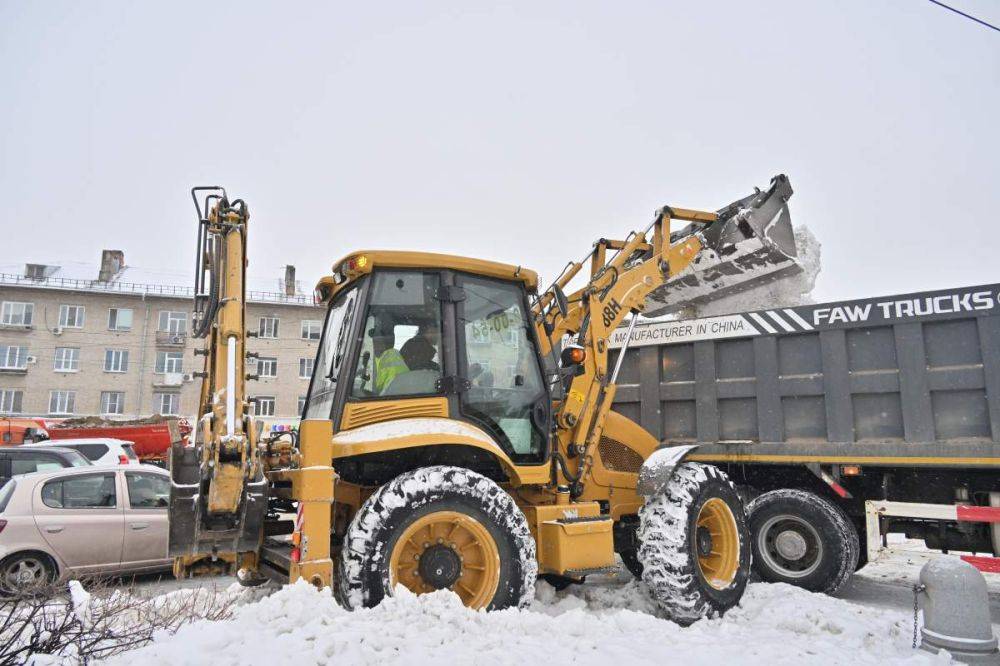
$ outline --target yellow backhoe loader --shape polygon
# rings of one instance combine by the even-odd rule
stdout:
[[[419,594],[448,587],[472,608],[496,609],[529,603],[538,576],[561,587],[616,568],[616,552],[630,572],[641,577],[662,609],[681,624],[724,612],[738,602],[748,581],[750,550],[743,506],[726,474],[714,467],[684,460],[697,445],[664,446],[629,418],[610,409],[624,355],[609,353],[608,341],[615,329],[644,315],[662,314],[799,271],[787,205],[792,189],[782,174],[767,187],[714,212],[662,207],[649,227],[622,240],[600,239],[582,261],[569,263],[551,287],[540,291],[536,273],[521,266],[422,252],[362,251],[349,254],[317,285],[316,298],[328,310],[299,432],[274,440],[260,437],[247,394],[245,298],[247,207],[217,187],[192,190],[199,216],[194,333],[206,339],[198,437],[193,447],[175,446],[171,455],[170,548],[177,576],[191,575],[216,561],[231,565],[248,586],[270,578],[329,586],[347,608],[371,607],[402,585]],[[576,277],[583,287],[566,292]]]

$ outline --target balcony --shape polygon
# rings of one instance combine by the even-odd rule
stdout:
[[[172,347],[181,348],[185,346],[187,338],[187,334],[183,332],[157,331],[156,334],[156,345],[160,347]]]
[[[190,381],[190,375],[177,372],[169,372],[156,375],[153,380],[153,386],[159,388],[181,388],[186,382]]]

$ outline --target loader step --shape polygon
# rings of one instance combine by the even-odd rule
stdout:
[[[617,575],[622,571],[620,566],[615,565],[613,566],[597,567],[591,568],[567,569],[563,575],[570,578],[581,578],[592,575]]]
[[[273,540],[268,540],[263,545],[260,552],[260,560],[277,568],[282,569],[286,572],[289,570],[291,562],[291,544],[286,542],[280,542]]]

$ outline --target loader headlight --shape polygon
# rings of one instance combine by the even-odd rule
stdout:
[[[563,367],[569,367],[574,365],[578,365],[583,363],[586,357],[586,351],[582,346],[576,345],[568,345],[562,349],[560,360]]]

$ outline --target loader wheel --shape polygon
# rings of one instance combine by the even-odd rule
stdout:
[[[537,566],[535,545],[525,517],[509,495],[494,482],[468,469],[437,465],[404,473],[381,487],[363,505],[350,524],[344,540],[337,583],[338,598],[347,608],[374,607],[392,593],[398,583],[418,595],[442,589],[452,589],[469,608],[491,610],[527,604],[533,597]]]
[[[673,477],[661,495],[647,498],[640,514],[638,558],[642,565],[642,577],[654,599],[673,621],[686,626],[702,618],[721,615],[739,602],[748,582],[751,558],[750,538],[742,502],[729,478],[716,467],[695,463],[682,463],[675,471]]]
[[[843,588],[857,567],[860,547],[858,533],[848,517],[841,509],[818,495],[795,489],[781,489],[764,493],[753,500],[747,507],[752,534],[755,570],[762,580],[769,582],[782,582],[802,587],[811,591],[833,594]]]

